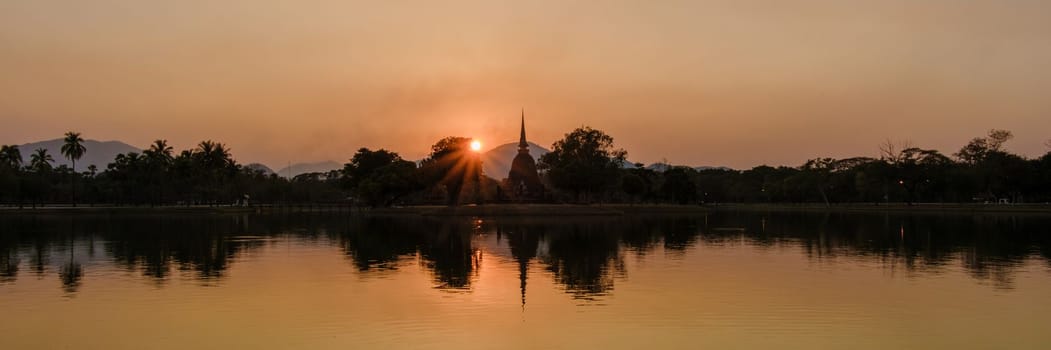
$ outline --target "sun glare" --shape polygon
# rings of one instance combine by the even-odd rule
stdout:
[[[476,140],[472,140],[470,144],[470,147],[472,151],[479,152],[481,149],[482,145],[480,141]]]

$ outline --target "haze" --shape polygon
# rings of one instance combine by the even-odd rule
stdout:
[[[876,156],[878,143],[888,138],[950,153],[993,127],[1015,131],[1009,150],[1031,157],[1047,152],[1043,142],[1051,137],[1051,37],[1051,3],[1044,1],[696,1],[672,2],[471,1],[371,2],[329,1],[0,1],[0,144],[17,144],[59,137],[73,129],[94,140],[121,140],[140,147],[162,137],[181,150],[208,138],[228,144],[239,161],[281,165],[288,161],[345,160],[360,146],[389,148],[412,160],[424,157],[433,141],[452,135],[479,137],[489,146],[517,140],[519,109],[525,107],[530,141],[547,146],[573,128],[586,124],[610,133],[633,161],[751,168],[757,164],[798,165],[813,157]]]

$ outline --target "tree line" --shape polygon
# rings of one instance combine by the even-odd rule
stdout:
[[[574,203],[660,203],[693,204],[733,202],[744,203],[833,203],[1008,202],[1051,202],[1051,151],[1035,160],[1007,152],[1003,145],[1013,137],[1008,130],[991,130],[986,136],[974,138],[951,156],[935,150],[888,142],[880,145],[880,157],[814,158],[797,167],[761,165],[748,170],[698,169],[681,166],[645,167],[641,164],[626,165],[627,151],[615,147],[613,136],[589,127],[581,127],[566,134],[536,163],[547,190],[542,201]],[[32,150],[26,160],[17,145],[0,146],[0,202],[21,207],[49,204],[164,205],[230,205],[334,202],[376,207],[399,205],[514,202],[510,184],[495,180],[506,174],[483,174],[480,154],[469,149],[471,138],[447,137],[436,142],[426,158],[417,162],[406,160],[393,150],[360,148],[339,171],[301,174],[290,179],[237,163],[226,145],[209,140],[177,153],[163,140],[156,140],[143,151],[120,154],[102,170],[93,165],[78,170],[75,162],[88,152],[79,133],[66,133],[60,156],[70,159],[71,165],[54,166],[54,156],[45,149]]]

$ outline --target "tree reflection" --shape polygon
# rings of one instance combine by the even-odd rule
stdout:
[[[20,263],[20,259],[18,257],[16,247],[8,246],[3,240],[4,237],[0,237],[0,249],[0,283],[10,282],[14,282],[17,278]]]
[[[469,289],[481,260],[481,253],[474,248],[471,240],[474,233],[470,222],[465,219],[437,220],[378,217],[368,217],[352,221],[347,230],[338,238],[341,246],[359,271],[368,274],[397,270],[397,261],[418,254],[422,266],[432,273],[436,288],[453,291],[465,291]]]
[[[999,288],[1012,288],[1013,273],[1029,258],[1046,257],[1043,253],[1049,245],[1049,218],[1044,216],[969,215],[929,213],[917,214],[856,213],[766,213],[759,220],[754,213],[719,213],[706,225],[702,239],[708,244],[729,239],[746,239],[758,245],[800,245],[808,257],[817,261],[845,257],[876,260],[891,269],[902,269],[906,271],[938,273],[945,267],[956,262],[961,265],[975,278],[992,281]],[[730,227],[740,228],[744,231],[721,231],[717,229]]]
[[[613,272],[624,271],[623,261],[619,253],[618,232],[601,230],[594,226],[585,224],[551,232],[547,237],[548,250],[541,258],[549,272],[553,273],[558,283],[562,284],[568,292],[577,298],[590,300],[604,295],[614,287]]]
[[[446,221],[433,226],[434,228],[425,237],[424,241],[419,250],[422,263],[433,272],[438,289],[468,290],[478,266],[481,262],[481,254],[471,246],[472,233],[471,228],[460,220],[455,220],[451,222]]]
[[[74,260],[71,260],[63,264],[59,272],[60,278],[64,292],[72,294],[76,292],[80,286],[81,280],[83,276],[83,272],[82,265]]]
[[[875,262],[894,272],[938,274],[959,265],[972,277],[1000,288],[1013,288],[1016,272],[1035,257],[1051,264],[1051,218],[1044,216],[851,213],[772,213],[716,212],[701,216],[629,216],[610,218],[494,218],[485,220],[455,217],[308,215],[129,215],[125,216],[61,215],[0,216],[0,224],[7,229],[0,233],[0,282],[15,282],[23,267],[40,277],[57,272],[65,291],[75,293],[85,277],[84,267],[108,262],[162,285],[176,274],[204,282],[221,280],[240,255],[260,249],[277,238],[319,245],[332,244],[340,248],[361,277],[394,272],[414,260],[431,275],[436,289],[468,292],[478,277],[484,254],[511,254],[506,260],[516,264],[523,307],[530,269],[534,263],[575,299],[595,300],[612,292],[620,276],[626,276],[625,255],[643,259],[653,252],[662,252],[674,259],[691,253],[695,247],[745,245],[762,249],[793,249],[816,261],[859,260]],[[489,250],[489,235],[498,235],[497,245],[510,249]],[[104,254],[92,254],[97,239]]]
[[[355,267],[361,272],[392,271],[397,269],[397,262],[402,258],[414,254],[420,242],[418,236],[423,227],[419,225],[413,225],[414,221],[408,221],[385,217],[367,217],[360,220],[354,220],[338,239],[340,245],[351,259]]]

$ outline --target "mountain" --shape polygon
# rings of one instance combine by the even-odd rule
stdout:
[[[693,168],[698,171],[711,170],[715,170],[730,171],[734,169],[728,167],[722,166],[698,166]]]
[[[293,164],[289,167],[285,167],[278,170],[276,172],[279,176],[286,177],[294,177],[301,174],[317,172],[322,173],[343,168],[343,164],[332,161],[321,161],[323,162],[305,163],[297,163]]]
[[[514,142],[497,146],[490,150],[482,154],[483,168],[485,175],[498,180],[501,180],[507,177],[510,170],[511,164],[518,151],[518,143]],[[529,153],[536,161],[542,155],[551,151],[529,141]]]
[[[657,172],[662,172],[666,171],[672,167],[672,165],[665,163],[654,163],[645,167],[646,169],[651,170]]]
[[[665,163],[659,162],[646,166],[646,170],[647,169],[657,172],[663,172],[673,167],[677,167],[682,165],[673,165]],[[721,166],[687,166],[697,171],[714,170],[721,170],[728,171],[733,169],[727,167]]]
[[[275,173],[272,169],[265,165],[258,163],[251,163],[246,165],[243,167],[257,171],[261,171],[264,175],[268,175],[275,174]]]
[[[109,163],[112,163],[117,154],[132,152],[140,152],[143,150],[119,141],[107,141],[85,140],[83,144],[86,150],[83,156],[77,162],[77,171],[84,172],[89,165],[95,165],[101,171],[105,169]],[[47,149],[55,160],[54,166],[65,165],[70,166],[71,162],[61,154],[61,148],[63,144],[63,139],[57,139],[24,144],[18,146],[25,162],[29,162],[29,155],[39,148]]]

